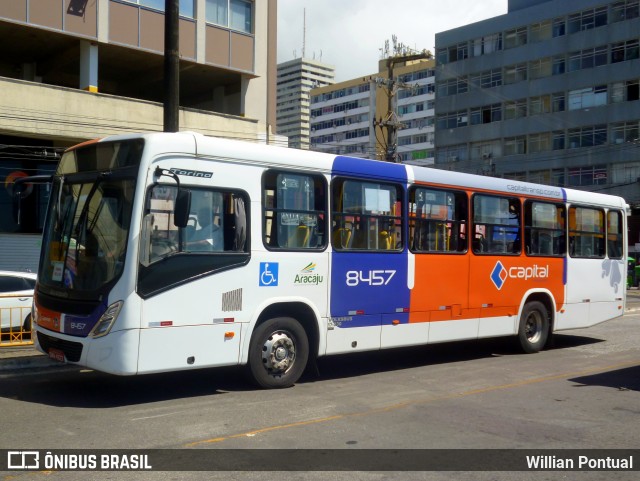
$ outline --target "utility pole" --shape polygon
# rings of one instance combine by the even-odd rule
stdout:
[[[398,44],[395,35],[393,38],[395,55],[388,57],[386,62],[387,72],[387,79],[376,78],[376,84],[386,86],[388,98],[387,109],[387,113],[385,117],[373,121],[373,127],[386,128],[386,137],[385,160],[389,162],[398,162],[397,155],[397,131],[406,126],[400,122],[394,107],[394,99],[400,89],[414,88],[413,86],[405,83],[394,80],[394,68],[396,64],[403,64],[410,61],[432,58],[432,54],[427,50],[417,53],[410,53],[408,49],[402,44]],[[384,51],[388,54],[388,41]]]
[[[165,44],[164,61],[164,132],[179,132],[179,0],[165,0],[165,33],[164,40]]]

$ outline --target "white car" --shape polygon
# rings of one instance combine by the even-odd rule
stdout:
[[[31,331],[31,309],[35,285],[36,285],[36,274],[26,272],[0,271],[0,326],[2,332],[23,330],[26,331]]]

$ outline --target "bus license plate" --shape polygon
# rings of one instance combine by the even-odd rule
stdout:
[[[48,351],[49,358],[56,361],[61,362],[65,362],[65,357],[63,351],[54,348],[50,348]]]

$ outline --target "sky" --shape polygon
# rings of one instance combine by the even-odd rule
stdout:
[[[397,41],[419,51],[428,49],[435,55],[435,33],[447,30],[507,13],[508,0],[278,0],[278,63],[301,57],[303,48],[303,16],[306,8],[306,30],[305,57],[315,59],[335,67],[336,81],[340,82],[376,73],[386,39],[391,46],[393,34],[397,37]]]

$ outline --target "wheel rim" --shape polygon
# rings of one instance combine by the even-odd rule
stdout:
[[[292,338],[288,333],[281,331],[277,331],[270,335],[266,340],[262,348],[262,359],[265,369],[272,375],[281,375],[288,371],[294,364],[296,356],[296,349],[295,344]]]
[[[527,339],[530,343],[535,343],[539,341],[542,335],[542,330],[543,322],[542,315],[538,312],[533,312],[529,314],[526,320],[525,327],[525,335]]]

